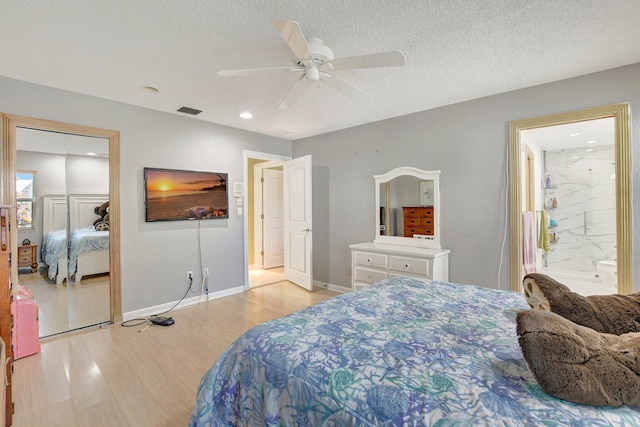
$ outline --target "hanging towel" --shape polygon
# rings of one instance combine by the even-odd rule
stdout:
[[[549,235],[549,226],[547,212],[542,209],[540,217],[540,233],[538,243],[538,248],[542,249],[547,252],[551,250]]]
[[[535,218],[533,212],[524,212],[523,215],[523,261],[525,274],[534,273],[536,272],[536,257],[535,234]]]

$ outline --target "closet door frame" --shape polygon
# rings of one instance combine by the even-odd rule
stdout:
[[[121,284],[120,246],[120,208],[119,179],[120,159],[119,154],[120,132],[117,131],[21,116],[2,114],[2,199],[4,203],[12,206],[16,206],[16,184],[15,179],[17,168],[16,129],[20,127],[32,129],[108,139],[109,143],[109,194],[110,212],[114,213],[109,219],[110,243],[109,253],[110,269],[110,323],[122,321]],[[17,227],[14,216],[11,220],[12,245],[11,252],[17,255]],[[14,262],[11,267],[12,283],[18,283],[17,263]]]

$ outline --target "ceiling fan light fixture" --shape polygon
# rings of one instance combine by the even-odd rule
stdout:
[[[320,73],[317,67],[313,66],[305,69],[305,76],[307,80],[315,81],[319,81],[320,77]]]

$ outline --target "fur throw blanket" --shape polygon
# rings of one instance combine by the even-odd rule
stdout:
[[[552,312],[536,310],[525,310],[517,314],[517,330],[519,343],[526,361],[534,376],[543,390],[550,395],[571,402],[597,406],[604,405],[617,406],[626,405],[640,407],[640,333],[629,333],[620,335],[604,334],[574,323]]]
[[[541,388],[550,395],[570,402],[592,405],[628,406],[640,407],[640,294],[623,295],[582,296],[544,274],[526,274],[523,283],[523,289],[527,302],[533,310],[525,310],[518,313],[516,318],[518,339],[524,358]]]
[[[598,332],[619,335],[630,332],[640,332],[640,293],[625,295],[597,295],[585,297],[573,292],[566,286],[543,274],[533,273],[525,276],[523,283],[524,293],[528,303],[534,309],[551,311],[573,322],[590,328]]]

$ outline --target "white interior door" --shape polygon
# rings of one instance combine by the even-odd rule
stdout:
[[[313,290],[312,257],[312,184],[311,177],[312,167],[311,156],[304,156],[284,163],[284,271],[286,279],[308,290]]]
[[[263,169],[263,249],[264,253],[263,258],[263,268],[266,269],[283,266],[284,262],[284,216],[283,193],[283,170]]]

